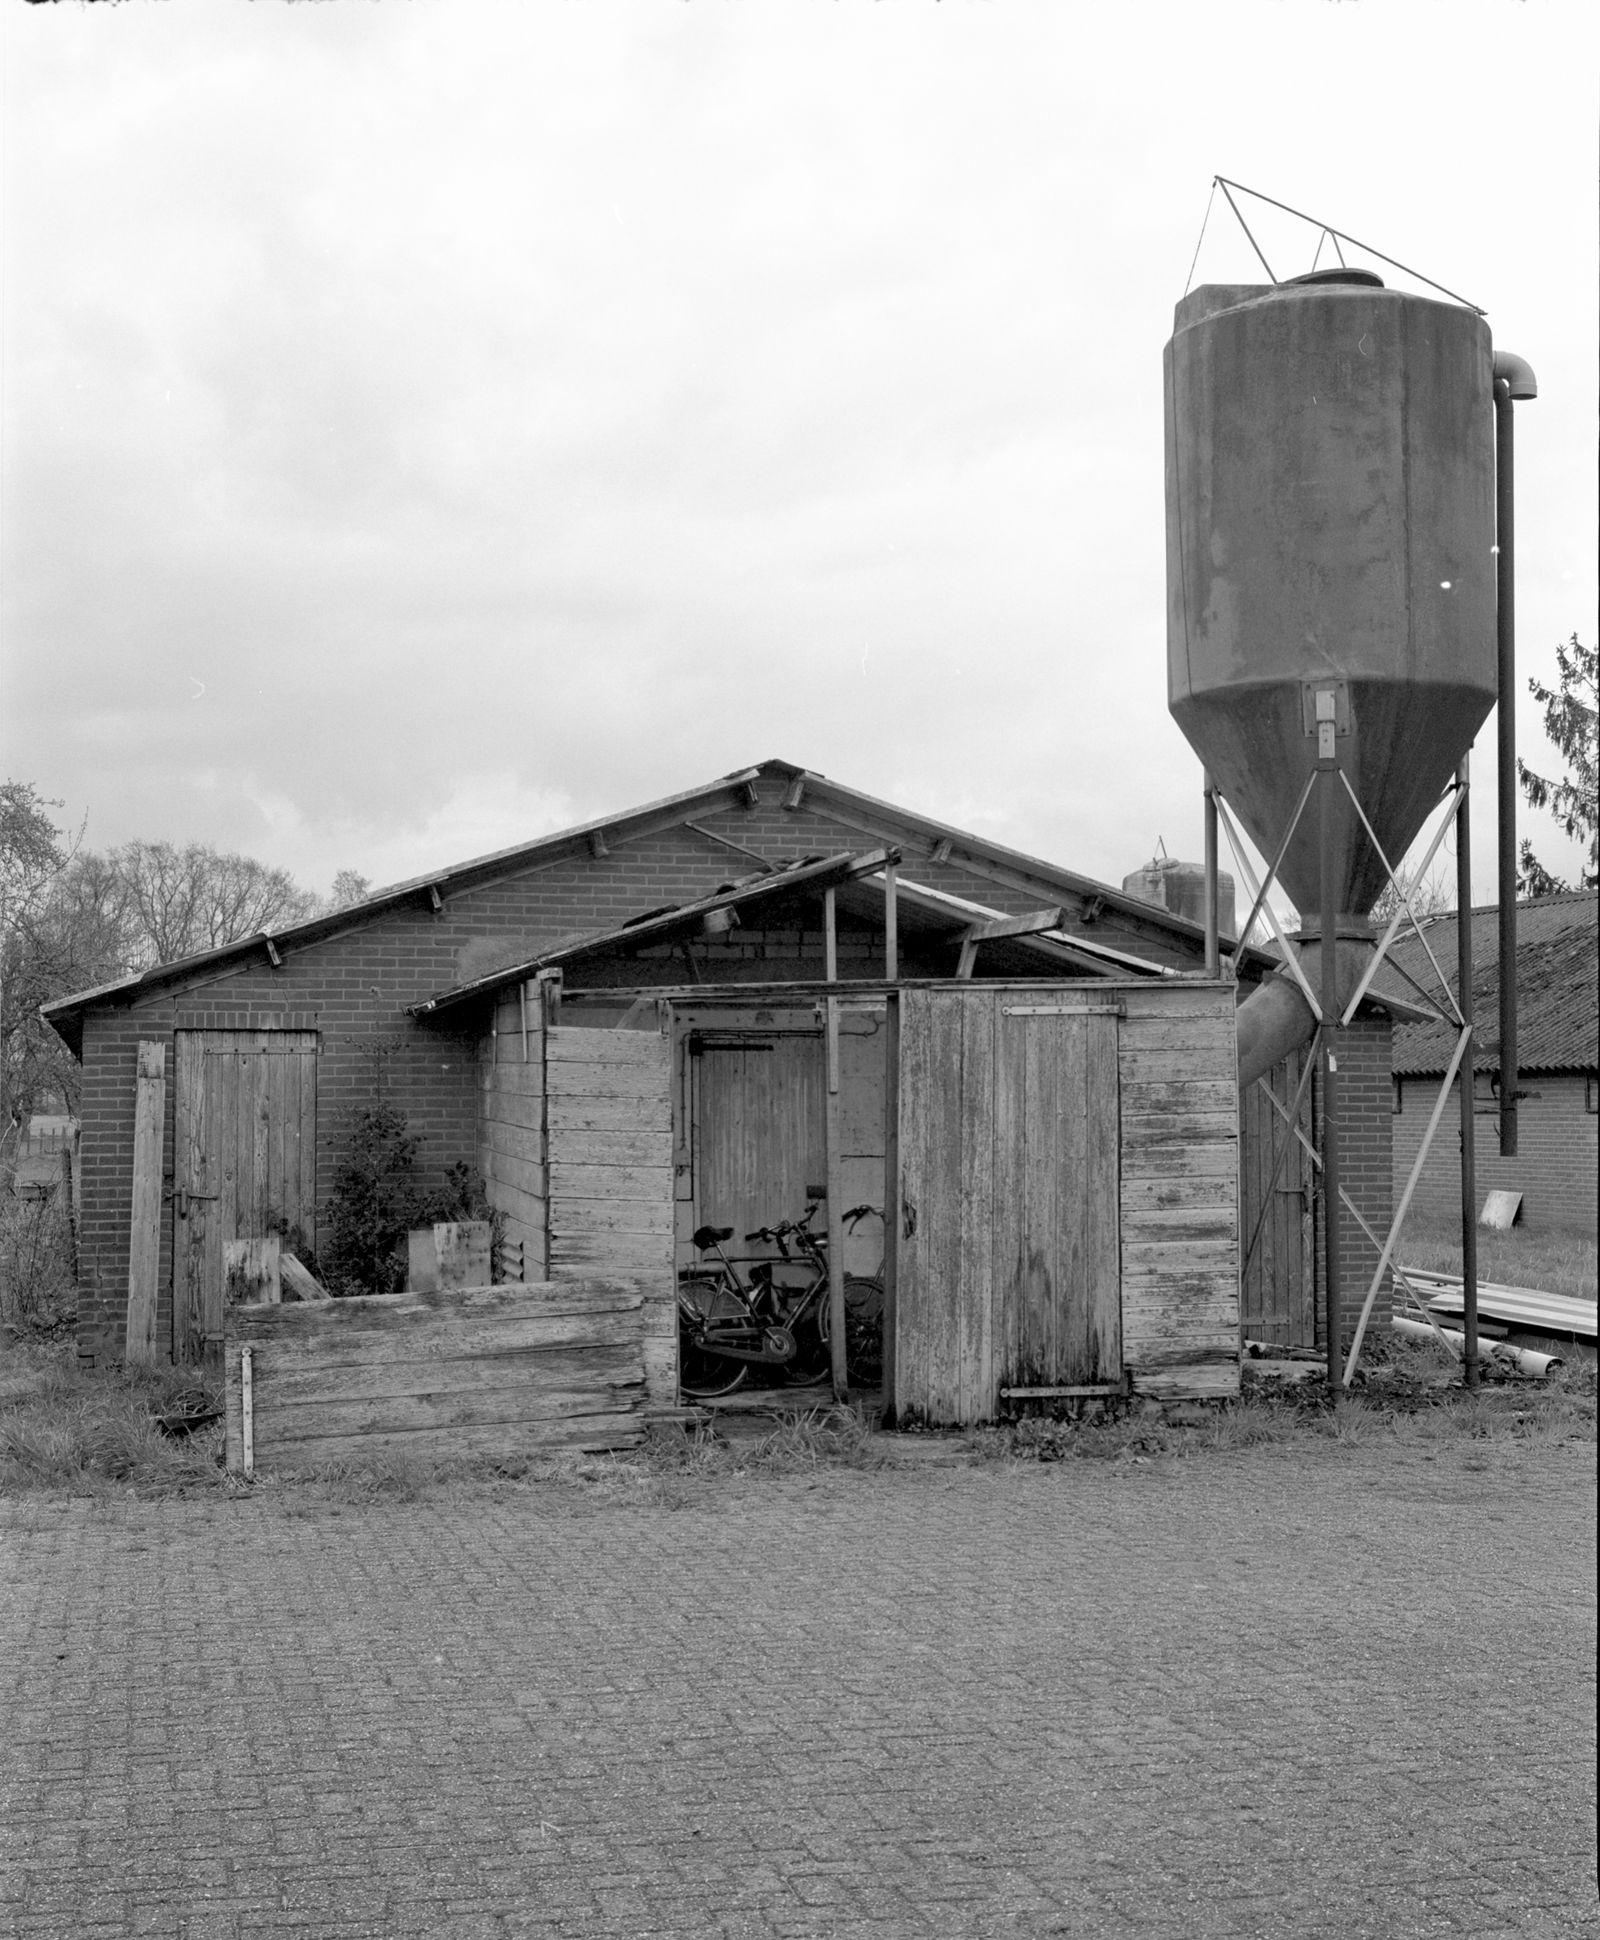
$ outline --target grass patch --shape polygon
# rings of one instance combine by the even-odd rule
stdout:
[[[1597,1368],[1592,1360],[1571,1360],[1544,1379],[1531,1380],[1486,1369],[1482,1385],[1470,1393],[1461,1384],[1458,1366],[1433,1343],[1384,1342],[1384,1357],[1360,1368],[1351,1390],[1333,1401],[1322,1378],[1293,1383],[1268,1380],[1247,1388],[1238,1399],[1218,1404],[1180,1404],[1168,1410],[1138,1401],[1078,1419],[1033,1419],[976,1430],[967,1440],[976,1458],[984,1461],[1148,1460],[1154,1457],[1205,1457],[1266,1445],[1359,1446],[1382,1440],[1417,1442],[1596,1442]]]
[[[176,1437],[163,1432],[155,1417],[191,1414],[200,1406],[221,1406],[191,1369],[160,1368],[123,1373],[81,1371],[71,1339],[34,1340],[0,1336],[0,1496],[43,1490],[79,1495],[117,1494],[170,1495],[222,1490],[226,1482],[217,1460],[223,1441],[220,1421]]]
[[[1479,1279],[1483,1282],[1521,1287],[1593,1301],[1597,1294],[1597,1242],[1593,1236],[1561,1230],[1532,1231],[1517,1226],[1505,1232],[1479,1227],[1477,1237]],[[1407,1221],[1399,1251],[1402,1264],[1421,1270],[1459,1275],[1463,1267],[1459,1225],[1415,1215]]]

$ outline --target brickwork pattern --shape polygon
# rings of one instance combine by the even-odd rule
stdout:
[[[1254,1453],[1205,1461],[838,1473],[685,1492],[676,1513],[595,1482],[361,1511],[266,1493],[239,1504],[0,1505],[0,1714],[0,1940],[288,1940],[599,1940],[844,1940],[844,1936],[1221,1940],[1436,1940],[1466,1934],[1563,1940],[1600,1931],[1595,1894],[1595,1486],[1593,1447],[1495,1444],[1491,1469],[1467,1440]],[[1509,1636],[1543,1696],[1504,1668]]]
[[[1474,1120],[1475,1211],[1479,1211],[1491,1189],[1508,1189],[1523,1193],[1522,1221],[1532,1230],[1567,1230],[1594,1235],[1600,1198],[1600,1115],[1587,1108],[1595,1081],[1580,1072],[1524,1073],[1521,1085],[1533,1095],[1519,1101],[1518,1156],[1504,1160],[1499,1155],[1497,1114],[1480,1108]],[[1453,1087],[1411,1205],[1417,1213],[1432,1220],[1452,1222],[1460,1217],[1460,1096],[1458,1083]],[[1407,1077],[1399,1081],[1400,1112],[1393,1115],[1394,1191],[1398,1199],[1414,1161],[1439,1089],[1439,1078]]]
[[[1392,1089],[1392,1024],[1385,1019],[1361,1018],[1340,1034],[1338,1057],[1337,1123],[1341,1184],[1381,1244],[1389,1232],[1393,1212]],[[1339,1235],[1341,1336],[1348,1345],[1380,1255],[1347,1207],[1341,1206]],[[1319,1342],[1323,1337],[1324,1303],[1323,1204],[1319,1190],[1316,1226],[1316,1269]],[[1369,1325],[1385,1326],[1392,1310],[1392,1295],[1386,1285],[1379,1288]],[[1314,1082],[1316,1123],[1321,1126],[1323,1110],[1320,1075]]]

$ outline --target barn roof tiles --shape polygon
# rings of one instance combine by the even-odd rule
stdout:
[[[1592,892],[1565,894],[1518,904],[1518,1065],[1523,1071],[1595,1070],[1600,1053],[1600,996],[1596,990],[1600,965],[1600,898]],[[1472,910],[1473,973],[1474,1067],[1481,1071],[1496,1068],[1499,1055],[1498,910],[1491,904]],[[1442,1024],[1406,1024],[1395,1029],[1393,1069],[1398,1076],[1439,1074],[1446,1069],[1457,1034]],[[1447,912],[1423,923],[1428,942],[1456,990],[1457,913]],[[1395,951],[1414,973],[1431,978],[1422,946],[1414,936]]]

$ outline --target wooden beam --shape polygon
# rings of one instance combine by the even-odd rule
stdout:
[[[265,936],[264,940],[267,953],[271,965],[275,968],[281,967],[281,956],[271,936]]]
[[[896,864],[891,860],[885,867],[885,976],[890,983],[898,979],[898,905]]]
[[[956,972],[957,979],[966,980],[973,976],[977,952],[977,940],[969,934],[962,941]]]
[[[441,912],[444,906],[443,899],[437,884],[430,884],[428,891],[431,907],[435,913]]]
[[[785,809],[796,810],[803,804],[806,782],[806,776],[802,774],[793,778],[782,802]]]
[[[834,888],[830,887],[824,891],[824,924],[825,980],[830,983],[837,981],[837,944],[836,897]]]
[[[759,805],[760,798],[757,786],[753,779],[746,779],[741,786],[746,810],[752,810]]]
[[[596,829],[589,832],[588,843],[591,856],[597,859],[608,857],[610,852],[603,829]]]
[[[1035,935],[1045,931],[1060,928],[1064,913],[1059,905],[1016,916],[996,918],[972,924],[965,932],[965,939],[974,942]]]
[[[827,1071],[824,1120],[826,1168],[831,1380],[836,1401],[844,1404],[848,1399],[843,1212],[843,1173],[839,1043],[839,998],[830,995],[826,1000],[826,1039]],[[830,919],[832,891],[828,891]]]
[[[941,838],[934,846],[930,854],[929,860],[936,865],[941,865],[950,861],[952,846],[951,841],[947,838]]]
[[[154,1364],[157,1358],[155,1338],[159,1279],[166,1046],[161,1042],[140,1042],[137,1053],[135,1119],[127,1310],[124,1357],[125,1365]]]
[[[882,1371],[881,1384],[885,1427],[895,1426],[898,1255],[901,1220],[899,1142],[900,999],[893,994],[886,1001],[884,1207],[884,1256],[883,1260],[884,1304],[882,1323]]]
[[[775,866],[770,860],[757,851],[693,820],[685,820],[681,825],[708,840],[759,863],[764,870],[771,871]]]

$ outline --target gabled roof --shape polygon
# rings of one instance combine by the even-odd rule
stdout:
[[[490,995],[497,990],[525,980],[541,970],[574,965],[590,957],[607,954],[622,946],[645,949],[704,933],[707,918],[723,911],[754,915],[763,905],[781,902],[806,891],[817,892],[881,871],[887,862],[898,860],[897,852],[880,849],[861,856],[846,853],[826,858],[808,857],[793,865],[747,878],[707,896],[668,909],[652,911],[610,928],[573,934],[542,946],[537,952],[407,1006],[410,1015],[421,1017]]]
[[[895,845],[918,857],[936,855],[1041,901],[1068,901],[1081,913],[1114,912],[1122,927],[1149,937],[1152,946],[1199,959],[1204,940],[1200,925],[1118,889],[833,781],[816,771],[776,758],[733,771],[695,788],[386,887],[355,903],[271,933],[263,932],[195,956],[151,967],[140,973],[50,1001],[40,1012],[76,1054],[81,1050],[83,1013],[98,1004],[124,1002],[247,961],[307,949],[370,920],[373,915],[417,901],[439,905],[445,898],[541,866],[595,852],[596,844],[627,840],[690,821],[692,817],[755,805],[761,781],[782,781],[788,807],[812,803],[845,827],[857,830],[876,846]]]
[[[1520,1070],[1595,1070],[1600,1056],[1600,898],[1593,892],[1577,892],[1518,903],[1517,1046]],[[1494,1069],[1499,1057],[1498,907],[1490,904],[1472,911],[1474,1047],[1475,1070]],[[1398,1026],[1394,1038],[1393,1069],[1397,1075],[1421,1075],[1445,1071],[1457,1033],[1443,1024]],[[1428,942],[1455,991],[1457,978],[1457,915],[1450,911],[1424,921]],[[1394,948],[1408,968],[1432,988],[1435,981],[1420,943],[1414,935]]]
[[[420,1018],[479,999],[549,969],[574,967],[589,959],[671,943],[705,933],[708,918],[721,911],[758,922],[764,907],[830,888],[840,890],[840,908],[870,918],[881,914],[886,888],[885,865],[899,862],[899,850],[881,850],[805,860],[745,878],[708,896],[666,909],[649,911],[622,924],[552,940],[533,953],[408,1006],[408,1013]],[[1064,972],[1158,978],[1179,974],[1167,966],[1045,927],[1004,936],[1005,947],[1044,960]],[[896,900],[903,934],[918,928],[956,939],[994,923],[1011,930],[1003,912],[897,877]]]

